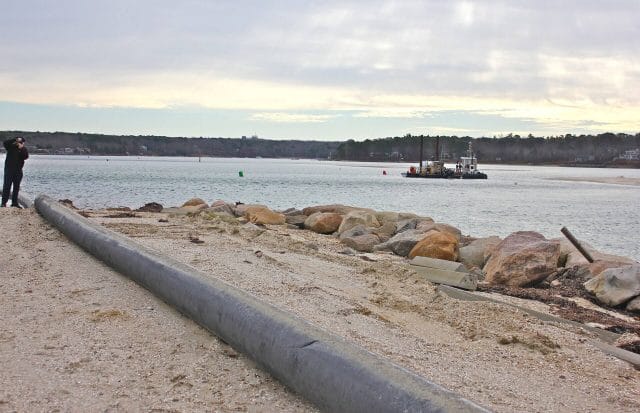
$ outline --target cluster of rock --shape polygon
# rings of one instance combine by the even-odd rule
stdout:
[[[640,264],[627,258],[603,254],[588,247],[596,262],[590,264],[566,239],[547,239],[541,234],[531,231],[516,232],[503,239],[495,236],[478,239],[463,235],[459,229],[447,224],[434,222],[432,218],[409,213],[383,211],[340,205],[323,205],[308,207],[301,210],[293,208],[278,212],[261,205],[232,204],[222,201],[216,201],[209,205],[202,199],[196,198],[186,202],[180,209],[193,213],[206,212],[244,218],[250,223],[260,225],[289,225],[323,234],[332,234],[346,246],[359,252],[390,251],[400,256],[411,258],[421,256],[459,262],[483,275],[487,283],[518,287],[530,287],[552,279],[567,269],[580,269],[589,274],[589,279],[583,286],[602,303],[611,306],[625,305],[628,310],[640,311]]]

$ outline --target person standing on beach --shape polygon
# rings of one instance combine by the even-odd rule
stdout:
[[[12,202],[11,206],[19,208],[18,197],[20,185],[23,175],[22,171],[25,160],[29,157],[28,152],[25,146],[25,139],[21,137],[5,140],[3,144],[7,152],[4,167],[4,182],[2,194],[2,200],[1,207],[5,207],[13,185],[13,190],[11,198]]]

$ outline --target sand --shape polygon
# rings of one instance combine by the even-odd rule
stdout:
[[[160,412],[197,411],[283,411],[287,412],[316,411],[305,400],[293,394],[247,359],[131,281],[89,256],[44,222],[35,211],[0,207],[0,230],[4,238],[0,263],[0,412],[64,411],[69,412],[146,411]]]
[[[385,253],[344,255],[344,247],[334,237],[278,226],[257,227],[241,225],[228,218],[139,213],[137,218],[107,218],[103,212],[88,212],[91,219],[134,240],[225,281],[368,350],[413,371],[481,405],[498,412],[639,411],[640,407],[640,373],[624,362],[605,354],[590,343],[596,337],[584,329],[540,321],[515,308],[495,303],[458,301],[436,292],[436,288],[407,267],[405,259]],[[181,410],[313,411],[311,407],[224,344],[162,304],[144,290],[87,256],[30,211],[2,211],[0,227],[4,233],[22,227],[21,234],[8,247],[19,259],[2,258],[0,265],[10,268],[2,283],[2,322],[9,327],[0,339],[0,362],[6,366],[0,385],[0,410],[54,410],[82,410],[95,400],[99,409],[149,410],[153,407]]]

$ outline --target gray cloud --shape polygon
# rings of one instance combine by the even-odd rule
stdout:
[[[338,86],[392,93],[441,94],[535,98],[562,95],[603,100],[618,96],[621,90],[640,90],[640,25],[636,22],[640,12],[639,1],[464,1],[326,1],[322,2],[182,1],[27,1],[5,2],[0,18],[0,72],[22,77],[90,76],[107,83],[126,82],[131,75],[188,69],[213,72],[233,77],[321,86]],[[619,62],[617,82],[600,78],[600,72],[585,73],[585,61],[599,65],[602,61]],[[635,91],[627,99],[640,100]]]

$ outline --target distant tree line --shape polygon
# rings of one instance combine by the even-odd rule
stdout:
[[[440,141],[440,156],[453,162],[466,154],[470,141],[476,156],[480,162],[491,163],[572,164],[604,166],[616,164],[640,167],[638,160],[625,161],[618,159],[625,151],[640,149],[640,133],[634,135],[606,133],[595,135],[571,135],[544,137],[509,135],[498,138],[478,138],[450,136],[418,136],[409,134],[401,137],[391,137],[357,142],[351,139],[343,142],[262,139],[255,136],[238,138],[190,138],[155,136],[132,136],[55,132],[0,131],[1,140],[17,136],[24,136],[27,140],[27,145],[32,153],[58,154],[180,156],[242,157],[325,159],[360,161],[382,161],[417,162],[420,158],[420,141],[424,141],[422,158],[426,160],[436,158],[436,140]]]
[[[640,148],[640,133],[636,135],[605,133],[597,135],[568,135],[553,137],[542,137],[510,135],[499,138],[479,138],[448,136],[421,136],[409,135],[357,142],[353,140],[348,140],[339,146],[335,155],[336,159],[366,161],[395,161],[416,162],[420,160],[420,142],[424,137],[423,160],[436,159],[436,139],[440,141],[440,157],[454,161],[465,155],[471,141],[474,153],[480,162],[491,163],[579,164],[596,165],[608,165],[614,163],[626,163],[617,158],[626,151]],[[637,162],[625,162],[632,166],[637,166]]]
[[[335,142],[288,140],[273,140],[261,139],[255,136],[239,138],[191,138],[156,136],[127,136],[58,132],[42,132],[2,131],[0,135],[3,140],[15,136],[22,136],[26,138],[28,147],[32,153],[53,154],[129,155],[168,156],[250,157],[328,159],[341,143]]]

